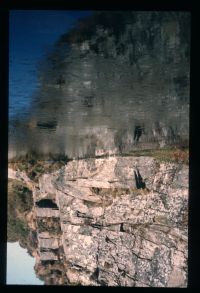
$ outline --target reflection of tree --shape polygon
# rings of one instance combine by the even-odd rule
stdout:
[[[120,154],[123,154],[125,152],[130,148],[132,139],[131,131],[129,129],[125,128],[121,128],[115,133],[114,138],[115,147],[117,148]]]
[[[95,155],[95,153],[97,146],[97,142],[98,140],[96,136],[94,135],[92,135],[88,137],[87,153],[87,156],[92,157],[96,156]]]
[[[125,132],[124,129],[120,129],[119,132],[118,130],[114,137],[115,146],[118,148],[120,154],[122,154],[124,149],[124,140],[123,142],[124,132]]]
[[[136,127],[135,125],[134,136],[134,141],[137,143],[139,140],[142,134],[143,132],[144,134],[144,127],[143,127],[139,125],[137,125]]]

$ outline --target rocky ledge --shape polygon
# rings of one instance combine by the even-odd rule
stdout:
[[[183,164],[169,163],[162,163],[151,157],[124,157],[118,156],[105,158],[73,160],[55,172],[41,175],[38,182],[31,181],[23,171],[9,169],[9,178],[20,180],[27,184],[33,193],[35,218],[37,223],[37,231],[38,245],[35,269],[40,278],[46,279],[46,284],[88,285],[101,286],[165,287],[187,287],[188,221],[188,166]],[[48,275],[44,270],[44,264],[48,264]]]

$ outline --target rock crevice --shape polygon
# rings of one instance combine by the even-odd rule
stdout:
[[[39,179],[39,188],[33,188],[34,207],[38,233],[38,256],[35,267],[38,275],[42,275],[46,282],[75,285],[112,286],[161,287],[187,287],[187,247],[188,177],[188,165],[171,163],[158,163],[155,159],[148,157],[114,157],[116,158],[92,159],[87,159],[79,161],[71,161],[60,170],[47,174],[42,175]],[[52,269],[51,278],[45,275],[42,268],[46,260],[54,263],[50,265],[63,267],[61,276]],[[142,177],[145,181],[145,187],[138,189],[134,174],[136,164]],[[50,198],[54,195],[53,201],[59,208],[38,206],[37,202]],[[30,182],[27,177],[9,169],[9,176],[19,178],[34,186],[34,181]],[[90,167],[91,163],[96,166],[95,175]],[[76,166],[76,174],[74,174],[74,166]],[[76,181],[71,180],[76,176]]]

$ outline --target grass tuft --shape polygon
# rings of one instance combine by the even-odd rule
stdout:
[[[30,153],[22,157],[17,158],[10,160],[8,166],[15,170],[23,171],[27,174],[30,179],[38,183],[38,179],[42,174],[46,173],[50,173],[55,171],[66,165],[69,160],[68,156],[61,154],[48,154],[48,156],[40,155],[37,154],[33,152]]]
[[[153,157],[159,161],[162,162],[168,162],[184,164],[189,164],[189,149],[187,148],[177,149],[179,148],[167,148],[163,149],[153,149],[141,150],[131,151],[125,156],[148,156]]]

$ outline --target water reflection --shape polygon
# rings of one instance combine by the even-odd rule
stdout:
[[[9,152],[10,158],[16,155],[19,156],[32,151],[42,154],[55,153],[62,153],[71,158],[78,157],[93,156],[98,153],[121,153],[132,149],[157,148],[172,145],[188,144],[189,119],[189,33],[187,25],[190,17],[183,13],[162,13],[158,14],[151,12],[135,13],[126,12],[118,19],[124,19],[121,30],[123,31],[121,39],[117,39],[105,29],[98,26],[98,21],[103,22],[100,16],[95,19],[97,28],[94,35],[89,35],[82,43],[70,42],[67,34],[62,36],[56,44],[53,52],[48,55],[40,67],[39,77],[40,85],[32,100],[29,115],[16,118],[17,122],[10,119]],[[144,130],[134,145],[136,127],[142,127]],[[111,13],[109,17],[115,22],[115,14]],[[148,36],[149,27],[151,27],[151,36]],[[74,37],[79,34],[75,30]]]

